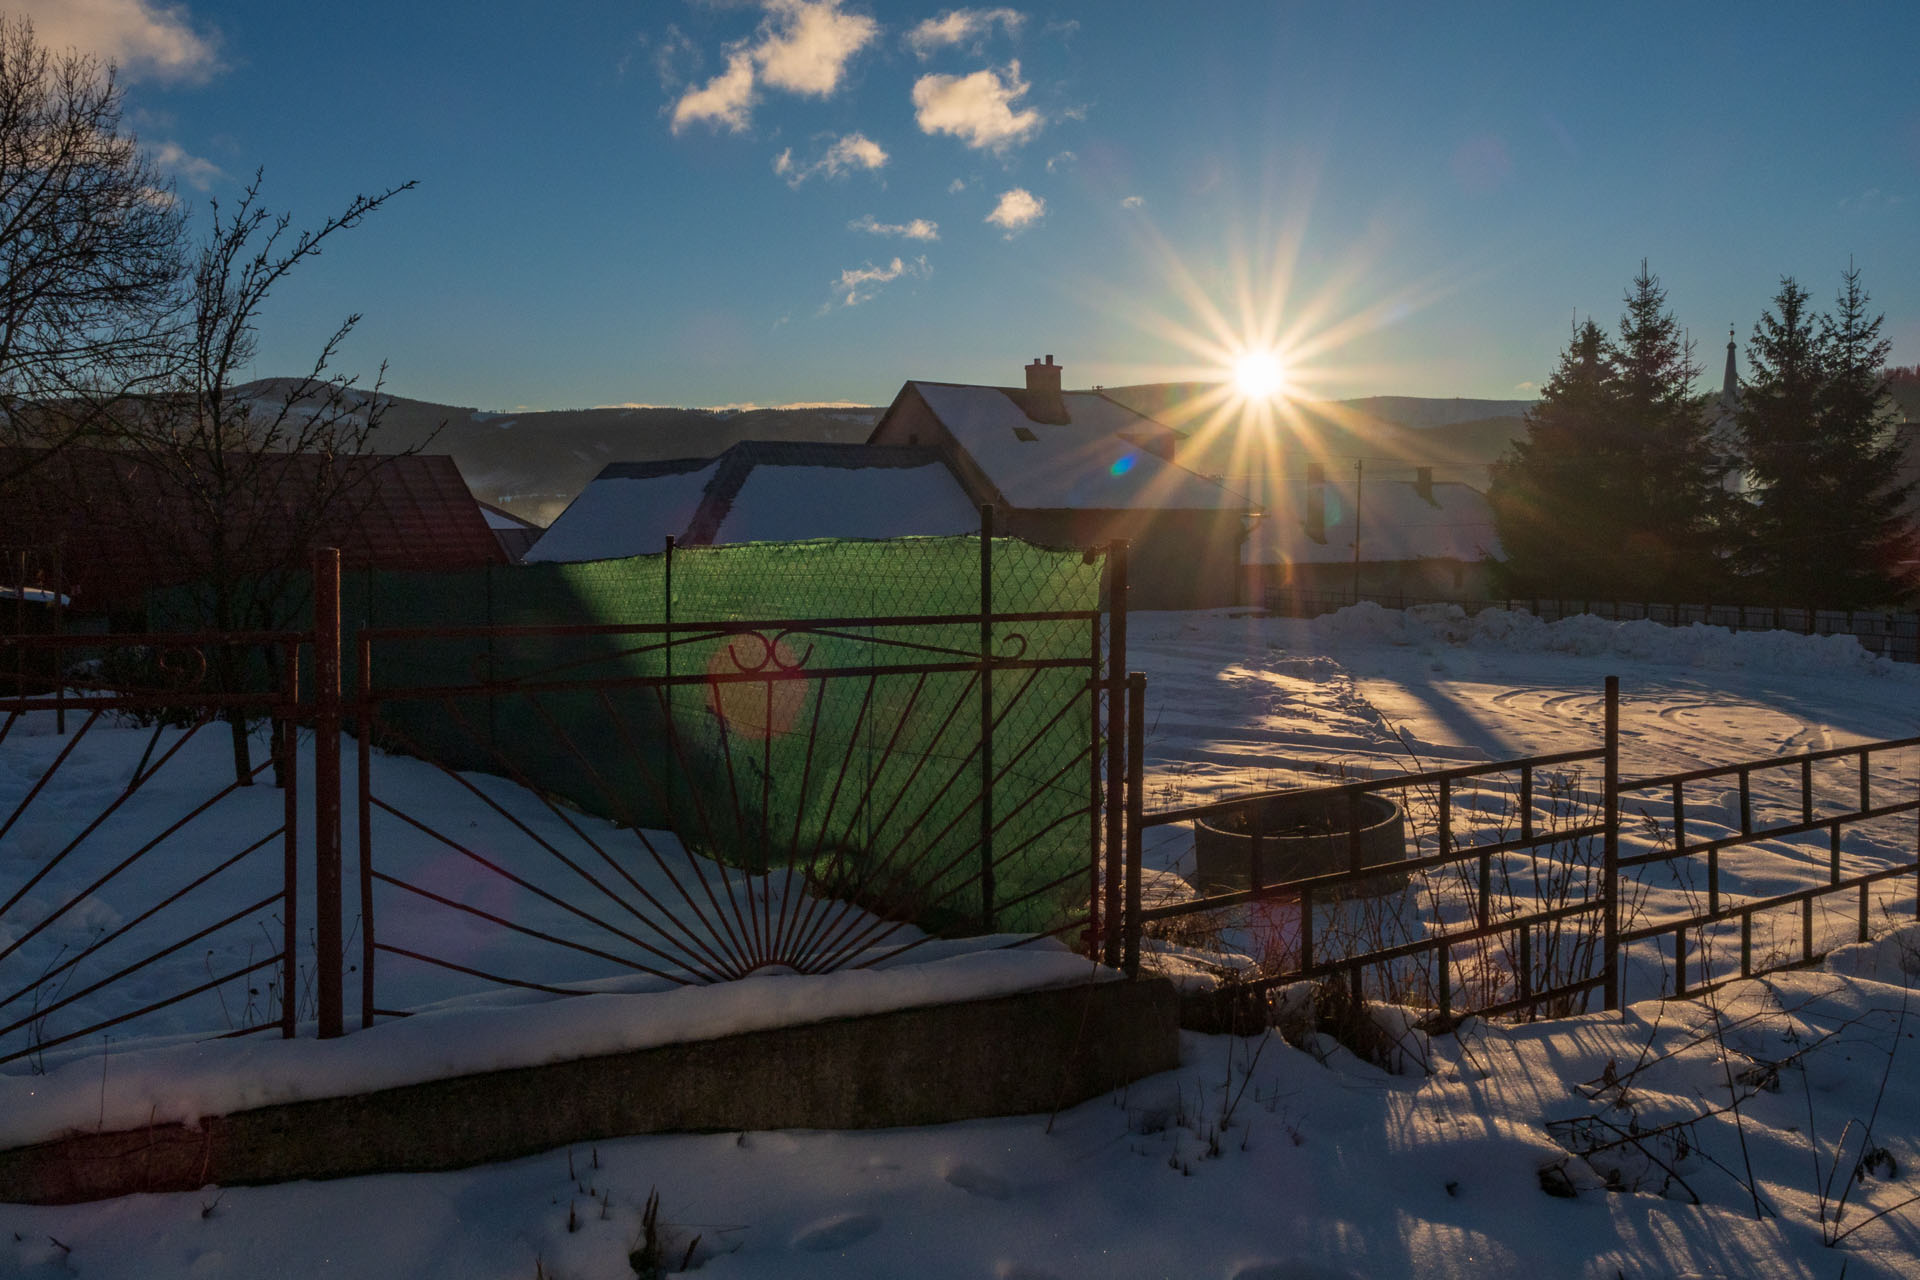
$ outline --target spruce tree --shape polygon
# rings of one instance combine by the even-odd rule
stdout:
[[[1915,553],[1914,538],[1904,510],[1914,485],[1899,479],[1905,444],[1893,431],[1894,417],[1887,400],[1890,376],[1885,363],[1891,344],[1881,336],[1882,315],[1867,315],[1869,297],[1860,282],[1860,271],[1850,262],[1833,310],[1822,317],[1819,331],[1825,379],[1819,404],[1821,455],[1834,476],[1835,488],[1849,497],[1836,512],[1835,551],[1844,549],[1845,561],[1835,561],[1829,553],[1818,571],[1837,593],[1836,605],[1849,608],[1893,602],[1910,594],[1917,584],[1910,563]]]
[[[1912,575],[1902,564],[1909,554],[1909,536],[1899,512],[1912,486],[1898,482],[1899,446],[1883,408],[1887,344],[1880,336],[1881,316],[1869,317],[1857,268],[1843,274],[1836,312],[1814,319],[1808,294],[1789,276],[1754,329],[1748,347],[1750,369],[1736,421],[1751,486],[1742,560],[1751,587],[1781,605],[1851,609],[1893,602],[1913,588]]]
[[[1622,538],[1616,574],[1625,595],[1676,601],[1715,595],[1723,580],[1722,555],[1732,501],[1721,485],[1724,465],[1710,441],[1711,421],[1693,386],[1701,371],[1675,317],[1666,308],[1666,293],[1644,259],[1624,299],[1627,309],[1620,322],[1611,434],[1615,441],[1611,453],[1627,473],[1619,481],[1622,505],[1617,522]]]
[[[1525,433],[1494,468],[1488,498],[1505,555],[1506,588],[1515,595],[1604,599],[1613,593],[1611,576],[1619,542],[1616,523],[1623,496],[1613,456],[1617,446],[1614,414],[1616,355],[1606,333],[1591,318],[1576,326],[1558,366],[1525,418]]]

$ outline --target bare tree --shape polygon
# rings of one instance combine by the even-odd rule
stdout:
[[[182,313],[181,281],[185,263],[185,222],[173,191],[121,123],[122,94],[113,67],[76,51],[54,54],[39,44],[26,18],[0,18],[0,443],[39,447],[8,451],[0,461],[0,482],[41,464],[65,443],[110,430],[115,409],[127,394],[147,391],[168,372],[164,353]]]
[[[390,457],[418,452],[422,441],[388,456],[375,453],[384,411],[384,363],[369,388],[332,368],[360,316],[350,314],[329,337],[305,373],[285,380],[268,396],[244,393],[241,381],[256,353],[260,313],[275,285],[414,182],[355,198],[339,213],[312,229],[295,230],[289,215],[274,215],[261,203],[258,174],[229,212],[214,203],[211,228],[194,264],[189,309],[168,390],[147,399],[122,425],[121,443],[129,450],[121,493],[104,496],[149,539],[148,554],[165,560],[175,580],[190,579],[197,623],[214,631],[273,629],[292,625],[308,605],[305,574],[314,546],[354,542],[358,518],[377,499],[381,468]],[[213,675],[226,688],[237,688],[247,677],[242,656],[228,647],[215,661]],[[251,774],[244,718],[233,716],[233,746],[237,780]]]

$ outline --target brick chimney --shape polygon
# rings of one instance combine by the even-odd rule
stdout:
[[[1044,365],[1038,357],[1025,368],[1026,380],[1025,413],[1031,420],[1042,423],[1060,425],[1070,422],[1061,392],[1061,378],[1063,367],[1055,364],[1053,354],[1046,354]]]

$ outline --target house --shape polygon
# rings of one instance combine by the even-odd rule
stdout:
[[[892,449],[862,444],[744,441],[713,457],[608,465],[535,542],[524,558],[528,562],[567,562],[617,558],[660,552],[669,536],[682,547],[826,538],[880,539],[916,535],[946,535],[978,532],[981,516],[954,475],[933,451],[918,448]]]
[[[493,533],[509,563],[519,564],[543,531],[540,526],[490,503],[478,502],[479,507],[488,527]]]
[[[1246,498],[1177,463],[1180,433],[1096,391],[1062,391],[1062,367],[1049,355],[1026,366],[1025,386],[1015,388],[912,380],[904,384],[868,438],[874,446],[931,450],[958,479],[972,505],[993,505],[997,530],[1050,546],[1090,547],[1125,538],[1130,544],[1131,603],[1137,608],[1188,608],[1235,604],[1240,586],[1240,550],[1254,506]]]
[[[222,507],[223,533],[217,538],[197,510],[207,496],[181,483],[178,458],[164,465],[151,456],[132,450],[69,448],[39,459],[22,459],[25,450],[0,450],[0,474],[20,477],[0,494],[0,546],[27,548],[58,559],[62,583],[75,613],[131,618],[141,611],[148,590],[185,584],[203,576],[217,549],[242,576],[297,562],[310,548],[337,546],[345,569],[448,571],[505,563],[506,557],[452,459],[443,455],[364,455],[331,459],[314,453],[245,454],[245,473],[253,483]],[[327,513],[317,520],[307,516],[316,493],[331,494]]]
[[[1323,468],[1314,464],[1303,481],[1282,481],[1267,496],[1266,512],[1248,537],[1243,556],[1249,579],[1249,598],[1258,601],[1273,592],[1293,590],[1304,596],[1336,595],[1380,601],[1467,600],[1488,598],[1490,562],[1504,559],[1485,494],[1463,483],[1434,482],[1431,467],[1416,468],[1413,480],[1398,479],[1328,482]]]

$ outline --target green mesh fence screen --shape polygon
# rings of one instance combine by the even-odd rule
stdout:
[[[616,561],[500,567],[457,574],[348,573],[341,582],[346,698],[355,697],[360,632],[369,631],[373,741],[458,769],[498,774],[627,827],[674,830],[691,852],[936,932],[1062,930],[1085,914],[1098,782],[1096,705],[1103,557],[995,538],[990,551],[990,694],[981,697],[982,554],[978,537],[865,542],[825,541],[694,548]],[[856,947],[857,939],[813,938],[818,946]],[[380,633],[411,628],[437,634],[397,637]]]

